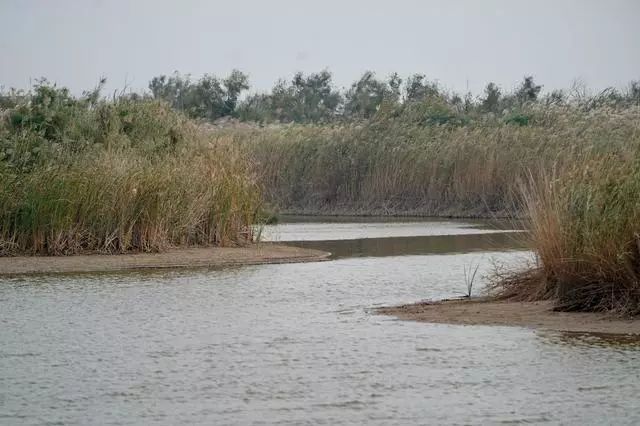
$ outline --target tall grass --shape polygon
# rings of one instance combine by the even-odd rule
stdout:
[[[195,125],[162,103],[123,99],[92,104],[69,97],[57,89],[47,86],[24,103],[4,113],[0,133],[0,254],[8,255],[21,253],[59,255],[93,251],[108,253],[136,251],[158,251],[174,246],[242,244],[252,240],[251,228],[261,201],[250,163],[238,148],[228,140],[205,134]]]
[[[500,276],[495,285],[498,296],[523,300],[554,299],[557,310],[610,311],[631,315],[640,313],[640,154],[636,144],[623,154],[594,157],[572,168],[556,178],[544,177],[533,179],[522,189],[522,198],[529,217],[531,233],[528,237],[530,245],[537,255],[537,265],[529,269]]]
[[[489,120],[458,126],[417,124],[390,117],[364,125],[318,126],[292,126],[254,130],[235,130],[232,137],[245,146],[257,165],[258,176],[268,202],[287,213],[408,214],[470,216],[509,215],[518,201],[514,190],[529,170],[563,170],[585,156],[625,152],[630,144],[638,140],[638,112],[631,109],[599,109],[585,113],[572,107],[532,107],[528,113],[530,125],[505,124],[502,120]]]

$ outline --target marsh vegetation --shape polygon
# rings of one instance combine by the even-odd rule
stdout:
[[[238,244],[251,240],[251,225],[260,203],[259,192],[248,163],[237,147],[220,138],[213,138],[165,103],[122,96],[109,100],[99,98],[97,89],[76,99],[65,89],[41,82],[28,94],[14,97],[12,106],[2,112],[0,128],[0,254],[25,253],[55,255],[94,251],[108,253],[135,251],[158,251],[172,246]]]
[[[334,87],[331,73],[296,74],[291,81],[281,80],[267,93],[248,93],[248,77],[236,70],[224,79],[209,75],[197,80],[178,74],[153,78],[147,94],[125,93],[106,100],[98,88],[75,98],[66,89],[41,81],[28,92],[6,91],[0,97],[0,253],[68,254],[90,251],[108,252],[157,251],[171,246],[239,244],[252,240],[250,225],[256,222],[263,206],[272,211],[301,213],[484,216],[518,216],[530,221],[529,245],[537,253],[537,264],[527,271],[501,275],[493,288],[500,297],[524,300],[555,299],[559,310],[605,310],[633,314],[640,312],[640,173],[640,83],[632,82],[626,90],[608,89],[591,95],[579,84],[566,91],[545,92],[530,76],[509,92],[490,82],[481,96],[453,93],[417,74],[403,80],[396,73],[384,80],[369,71],[344,91]]]

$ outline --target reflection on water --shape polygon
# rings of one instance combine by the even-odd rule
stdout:
[[[550,343],[565,344],[573,346],[580,345],[593,347],[598,346],[611,349],[616,348],[620,348],[625,350],[630,349],[635,349],[640,350],[640,336],[634,335],[615,334],[591,332],[592,333],[565,331],[556,331],[542,330],[538,332],[540,338],[544,339]]]
[[[373,238],[326,241],[291,241],[286,244],[331,252],[334,258],[372,256],[376,257],[405,255],[462,253],[477,251],[492,251],[521,249],[525,248],[519,233],[499,233],[494,234],[481,234],[437,236]]]
[[[294,241],[326,241],[383,238],[466,235],[487,234],[495,234],[505,232],[513,233],[516,228],[510,227],[505,222],[474,220],[476,221],[415,218],[411,220],[404,218],[393,221],[388,220],[382,221],[378,218],[362,218],[354,223],[350,217],[330,217],[321,222],[311,223],[300,222],[300,217],[288,218],[289,221],[276,225],[266,225],[259,231],[262,241],[268,241],[289,242]]]
[[[465,236],[374,239],[319,243],[338,254],[338,260],[316,263],[239,267],[210,270],[182,270],[71,276],[46,276],[0,279],[0,424],[332,424],[397,424],[596,423],[637,424],[640,420],[636,399],[640,386],[640,347],[632,342],[619,343],[598,337],[515,328],[414,323],[368,313],[371,307],[455,296],[465,291],[464,267],[479,264],[479,277],[487,275],[493,262],[516,266],[528,258],[528,252],[511,250],[507,234]],[[475,287],[479,289],[487,282],[481,278]],[[486,245],[489,237],[497,246]]]

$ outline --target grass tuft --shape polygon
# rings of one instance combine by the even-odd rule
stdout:
[[[500,276],[495,287],[499,296],[521,300],[555,299],[556,309],[566,311],[608,311],[628,315],[640,314],[640,158],[631,150],[623,155],[595,156],[557,176],[538,176],[522,188],[522,198],[530,223],[529,245],[537,255],[537,265],[529,269]]]

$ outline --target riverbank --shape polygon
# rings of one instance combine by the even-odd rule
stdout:
[[[78,273],[167,268],[186,268],[215,267],[279,263],[290,263],[311,262],[327,260],[330,253],[317,250],[271,244],[260,244],[243,247],[234,247],[190,248],[174,249],[159,253],[149,253],[110,255],[93,254],[89,255],[59,256],[44,256],[0,257],[0,277],[29,274]]]
[[[289,216],[306,217],[338,217],[361,218],[385,218],[394,219],[413,218],[456,219],[483,220],[517,221],[521,221],[526,218],[519,212],[511,211],[484,212],[479,210],[469,210],[453,209],[445,211],[417,210],[369,210],[345,208],[325,210],[317,209],[300,209],[282,210],[277,213],[277,217],[281,216],[285,217]]]
[[[559,312],[553,311],[552,303],[548,301],[540,302],[521,302],[499,301],[478,298],[470,300],[453,300],[437,302],[424,302],[377,309],[377,313],[396,317],[402,320],[436,323],[467,325],[511,326],[562,331],[613,334],[629,334],[640,335],[640,319],[630,319],[617,317],[610,314],[577,312]]]

